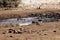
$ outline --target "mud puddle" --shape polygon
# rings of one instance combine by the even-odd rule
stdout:
[[[54,22],[58,21],[56,22],[60,21],[60,14],[58,13],[50,13],[48,14],[29,14],[28,17],[24,18],[13,18],[1,20],[0,21],[1,24],[16,24],[23,25],[27,25],[35,23],[39,24],[37,23],[42,22]]]

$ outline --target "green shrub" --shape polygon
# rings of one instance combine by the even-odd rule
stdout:
[[[7,3],[8,5],[7,1],[8,0],[3,0],[3,7],[7,7]]]
[[[13,7],[14,6],[14,7],[18,7],[18,5],[19,3],[18,2],[14,0],[14,2],[13,1],[9,2],[9,0],[2,0],[2,2],[0,2],[0,8],[2,4],[3,7],[10,7],[10,6]],[[8,2],[9,2],[9,3]],[[8,6],[9,5],[9,6]]]
[[[16,1],[15,6],[16,7],[18,7],[18,3]]]
[[[2,5],[2,2],[0,2],[0,5]]]

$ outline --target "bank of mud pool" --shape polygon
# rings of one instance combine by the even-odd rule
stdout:
[[[57,13],[57,12],[55,13],[54,12],[48,12],[48,13],[31,13],[24,17],[21,17],[20,15],[19,16],[17,15],[16,16],[12,16],[7,18],[5,17],[6,18],[0,19],[0,38],[1,40],[60,40],[60,32],[59,32],[60,31],[60,13]],[[19,16],[20,16],[20,17]],[[3,38],[2,38],[3,37]]]
[[[21,26],[24,25],[37,24],[39,25],[39,23],[52,22],[59,22],[60,20],[60,13],[48,12],[50,13],[31,13],[25,17],[21,17],[20,15],[14,15],[10,17],[2,19],[0,19],[0,23],[1,25],[6,24],[17,24]]]

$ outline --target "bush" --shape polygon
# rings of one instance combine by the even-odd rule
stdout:
[[[7,7],[7,3],[8,5],[7,1],[8,0],[3,0],[3,7]]]
[[[0,5],[2,5],[2,2],[0,2]]]
[[[18,7],[18,3],[15,3],[15,7]]]
[[[19,3],[18,2],[14,0],[14,2],[13,1],[9,2],[8,0],[2,0],[2,2],[0,2],[0,8],[2,4],[2,7],[10,7],[10,6],[13,7],[14,6],[14,7],[18,7],[18,5]],[[8,2],[9,2],[9,3]],[[9,5],[9,6],[8,5]]]

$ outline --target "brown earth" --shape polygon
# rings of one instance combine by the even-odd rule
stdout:
[[[39,23],[39,25],[36,24],[32,24],[27,26],[20,26],[16,24],[17,25],[11,25],[13,24],[7,25],[1,25],[0,23],[0,40],[60,40],[60,22],[46,22],[44,23]],[[16,17],[11,15],[17,15],[19,17],[25,17],[30,13],[38,13],[51,12],[60,12],[60,10],[22,10],[18,11],[14,10],[7,10],[3,11],[0,11],[0,17],[1,19],[8,18],[12,18]],[[20,31],[20,33],[15,33],[17,34],[13,33],[9,33],[9,29],[13,29],[17,31]]]
[[[60,10],[56,10],[52,9],[54,10],[49,9],[51,10],[46,9],[48,10],[42,9],[40,10],[6,10],[0,11],[0,19],[11,18],[17,18],[15,17],[19,18],[17,17],[21,18],[19,17],[25,17],[30,14],[33,13],[42,13],[55,12],[60,12]]]
[[[0,40],[60,40],[60,22],[52,22],[48,23],[41,23],[38,25],[34,24],[26,26],[21,26],[13,25],[15,26],[9,25],[11,26],[8,25],[4,26],[0,26]],[[17,34],[13,33],[9,33],[9,29],[13,29],[17,31],[20,31],[20,33],[15,33]]]

